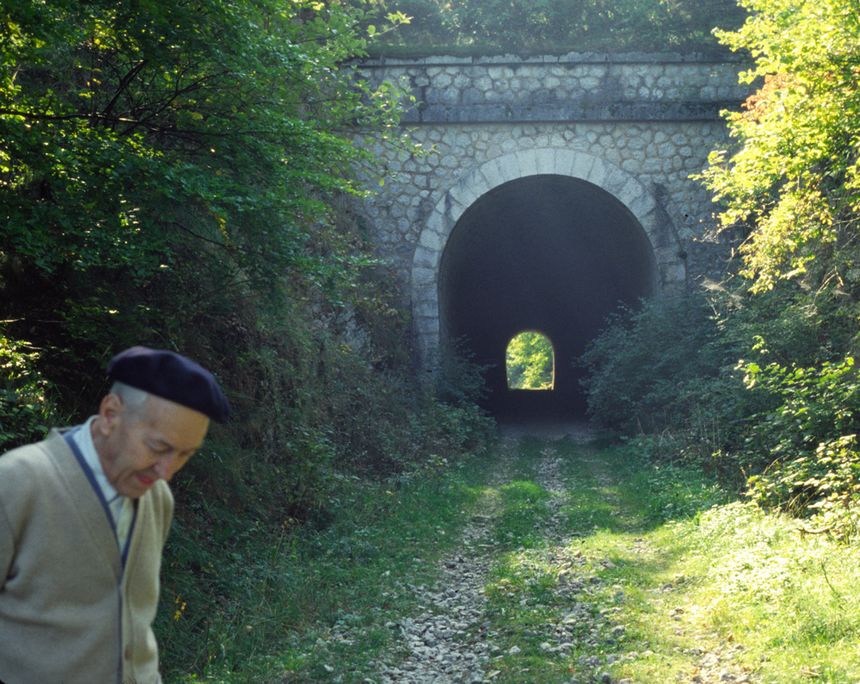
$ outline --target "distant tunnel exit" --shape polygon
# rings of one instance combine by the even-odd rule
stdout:
[[[543,391],[552,391],[554,387],[554,370],[555,356],[552,342],[548,337],[537,331],[523,331],[514,336],[508,343],[506,349],[506,373],[508,389],[521,389]]]
[[[645,231],[624,205],[607,192],[586,181],[559,175],[536,175],[508,182],[483,195],[464,213],[452,231],[442,255],[439,273],[440,328],[445,342],[459,341],[479,364],[488,366],[486,408],[499,417],[578,417],[584,415],[585,402],[580,386],[581,372],[573,363],[604,325],[606,317],[622,303],[633,304],[652,293],[656,276],[654,253]],[[509,386],[507,356],[509,344],[522,331],[539,331],[551,341],[554,354],[552,391],[536,392]]]

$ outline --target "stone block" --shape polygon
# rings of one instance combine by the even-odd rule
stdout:
[[[454,225],[459,219],[468,207],[468,206],[459,201],[457,197],[449,191],[444,195],[446,224]]]
[[[641,194],[625,202],[627,207],[641,222],[643,217],[651,215],[656,207],[656,202],[652,195],[643,188]]]
[[[427,89],[426,100],[428,106],[424,111],[432,104],[457,105],[460,101],[460,92],[457,88],[439,87],[435,86]]]
[[[457,201],[461,205],[465,207],[471,206],[478,198],[482,193],[482,189],[475,188],[474,182],[471,178],[471,173],[469,177],[462,179],[448,191]]]
[[[496,84],[494,84],[493,79],[485,75],[474,79],[474,86],[476,89],[485,93],[485,97],[491,95]]]
[[[626,181],[620,189],[615,194],[617,198],[629,208],[645,193],[645,189],[637,179],[629,175],[626,175]]]
[[[445,238],[442,234],[426,228],[422,231],[418,248],[423,248],[432,252],[436,253],[440,253],[445,243]]]
[[[555,148],[555,155],[554,166],[556,170],[555,173],[562,175],[572,175],[572,171],[578,155],[573,151],[564,147]]]
[[[557,172],[555,163],[556,159],[556,150],[551,148],[544,147],[534,150],[533,154],[536,173],[541,174],[553,174]]]
[[[429,316],[423,315],[415,315],[413,319],[417,334],[428,339],[425,340],[426,347],[425,348],[429,350],[438,348],[439,322],[438,314]]]
[[[413,304],[413,315],[418,319],[428,320],[435,317],[438,318],[439,310],[438,301],[435,299],[427,299],[418,301]]]
[[[417,266],[412,268],[412,275],[413,287],[418,289],[419,291],[423,291],[428,287],[433,287],[435,290],[436,276],[436,270],[428,267],[419,267]]]
[[[490,79],[492,81],[496,81],[507,78],[511,78],[514,74],[513,70],[508,66],[489,66],[486,71],[486,76],[482,77]]]
[[[505,182],[516,179],[522,176],[519,160],[516,153],[506,155],[497,159],[498,167],[503,182]]]
[[[607,164],[607,173],[605,178],[601,187],[611,194],[617,197],[628,181],[630,177],[629,175],[616,166]]]
[[[428,247],[420,243],[415,250],[413,257],[413,267],[436,269],[443,244],[440,244],[439,248]]]
[[[505,182],[505,179],[501,171],[498,159],[493,159],[479,166],[480,175],[486,180],[486,189],[489,190]]]
[[[522,177],[534,175],[538,173],[538,170],[534,153],[529,150],[521,150],[515,154],[517,161],[519,172],[515,177]]]
[[[651,239],[652,245],[655,249],[657,248],[656,237],[660,231],[661,227],[659,220],[658,212],[655,202],[653,210],[639,214],[631,209],[639,221],[645,231]]]
[[[428,193],[425,204],[429,213],[424,223],[426,228],[444,235],[446,229],[446,225],[442,211],[441,203],[439,199],[439,195],[435,193],[431,194]]]
[[[592,155],[585,153],[577,153],[570,170],[571,175],[577,178],[590,181],[592,171],[596,158]]]
[[[453,85],[457,88],[462,89],[466,87],[471,83],[471,79],[464,73],[461,72],[454,76]]]
[[[609,169],[606,164],[602,159],[595,157],[594,162],[589,172],[589,174],[586,180],[600,187],[604,187],[605,180],[609,172]]]

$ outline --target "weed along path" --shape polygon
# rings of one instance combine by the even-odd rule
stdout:
[[[392,638],[361,681],[370,684],[514,683],[731,682],[758,682],[756,668],[743,661],[744,647],[729,637],[709,632],[687,615],[692,609],[680,600],[686,578],[672,572],[681,551],[648,536],[680,504],[677,489],[659,494],[660,474],[631,457],[631,450],[597,448],[583,430],[558,430],[538,436],[510,432],[502,438],[492,468],[486,468],[473,484],[477,493],[460,537],[437,562],[434,582],[413,584],[408,577],[400,581],[399,591],[411,592],[416,603],[413,611],[384,623]],[[685,482],[690,497],[701,503],[695,484]]]
[[[730,495],[697,469],[652,458],[635,444],[602,445],[581,430],[561,429],[536,435],[508,431],[488,455],[422,472],[349,502],[352,518],[273,558],[267,577],[289,579],[285,584],[267,581],[253,615],[242,616],[253,628],[227,633],[250,640],[255,656],[237,669],[188,682],[275,684],[318,682],[338,684],[799,684],[860,682],[860,548],[818,535],[799,535],[796,520],[763,511]]]

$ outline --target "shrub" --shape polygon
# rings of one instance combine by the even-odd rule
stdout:
[[[725,400],[734,392],[731,383],[725,385],[721,373],[726,354],[713,309],[702,293],[690,293],[675,297],[645,301],[639,309],[627,309],[611,318],[606,328],[592,342],[580,360],[588,372],[583,384],[586,391],[589,416],[599,424],[626,433],[687,429],[698,422],[717,420],[722,409],[713,400],[714,392]],[[705,410],[716,413],[712,416],[702,415]]]
[[[809,515],[824,512],[839,526],[839,509],[846,509],[857,501],[860,490],[860,454],[857,441],[860,421],[860,387],[853,357],[847,356],[836,362],[826,362],[813,367],[785,366],[773,362],[762,368],[755,362],[743,362],[746,384],[752,390],[772,396],[779,404],[772,410],[755,416],[744,446],[746,459],[754,470],[757,466],[764,471],[749,478],[749,491],[754,500],[766,506],[777,506],[797,515]]]
[[[50,397],[49,383],[35,370],[35,364],[40,354],[26,342],[10,339],[4,335],[0,328],[0,453],[16,446],[41,439],[56,419],[56,411]]]

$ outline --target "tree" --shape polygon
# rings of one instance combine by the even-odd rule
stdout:
[[[396,93],[385,85],[374,90],[358,77],[351,60],[365,52],[368,33],[378,33],[387,21],[374,0],[324,3],[311,0],[180,0],[168,3],[134,0],[21,0],[0,9],[0,293],[10,336],[34,341],[40,348],[64,348],[64,365],[53,369],[50,377],[79,392],[113,347],[142,339],[172,345],[198,346],[194,323],[225,319],[248,295],[263,305],[290,282],[344,296],[366,258],[351,235],[336,226],[333,208],[341,194],[359,194],[353,170],[370,159],[351,142],[356,126],[372,126],[390,134],[397,120]],[[52,354],[42,355],[44,365],[50,366]]]
[[[785,355],[783,340],[757,333],[750,342],[749,355],[738,364],[750,394],[758,396],[764,409],[748,417],[740,460],[764,471],[750,478],[750,495],[766,505],[777,505],[800,515],[820,514],[834,534],[855,534],[860,476],[857,431],[858,384],[855,363],[860,270],[857,266],[860,220],[860,4],[855,0],[742,0],[751,15],[737,32],[718,34],[732,49],[749,51],[755,63],[741,78],[760,86],[741,112],[728,115],[734,147],[713,152],[704,179],[722,205],[719,217],[722,228],[741,226],[748,235],[740,250],[747,289],[757,298],[773,294],[780,305],[776,317],[788,331],[802,318],[821,322],[805,336],[809,341]],[[797,352],[810,345],[817,350],[814,354]],[[729,328],[738,328],[736,315]]]
[[[860,283],[860,271],[856,267],[858,220],[860,213],[860,4],[855,0],[741,0],[751,14],[739,31],[718,33],[721,40],[735,50],[749,51],[756,64],[742,75],[744,82],[761,84],[742,111],[729,115],[730,131],[736,142],[734,148],[712,152],[704,179],[723,205],[719,221],[724,228],[744,225],[749,234],[741,249],[747,276],[757,291],[773,288],[780,280],[803,279],[813,288],[832,281],[856,297]]]
[[[438,50],[441,46],[472,47],[482,50],[573,51],[605,50],[613,52],[637,50],[665,50],[716,47],[711,31],[714,26],[734,27],[742,16],[734,0],[712,0],[708,2],[685,0],[509,0],[394,0],[390,4],[414,18],[408,27],[389,36],[388,42],[413,49]]]

